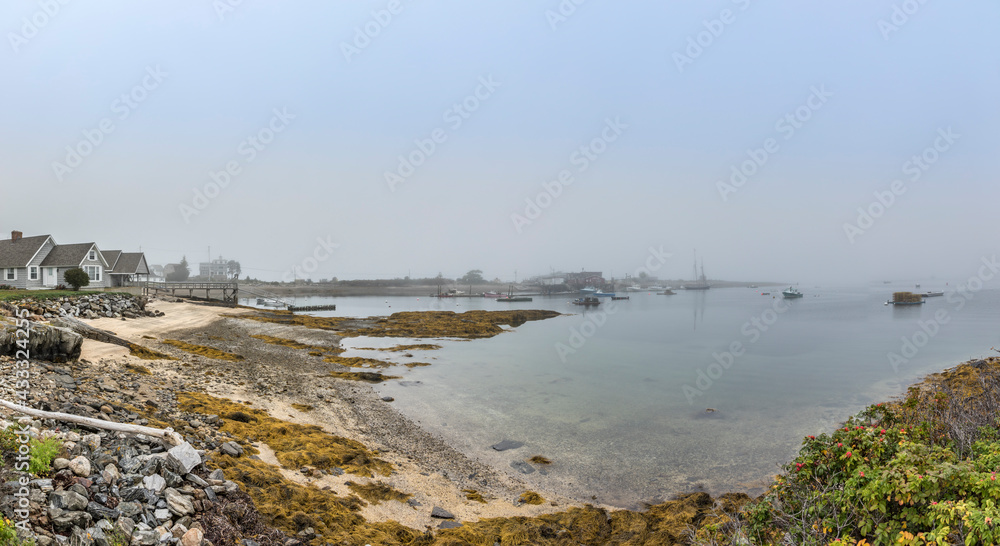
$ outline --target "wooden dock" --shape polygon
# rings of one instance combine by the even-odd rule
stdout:
[[[286,309],[291,312],[314,311],[321,311],[336,310],[336,305],[320,305],[316,306],[290,306]]]
[[[205,290],[205,299],[218,299],[212,297],[213,292],[217,293],[221,292],[221,301],[228,303],[237,304],[239,295],[239,290],[238,283],[234,281],[232,282],[147,282],[142,285],[143,295],[154,295],[164,292],[169,292],[172,296],[176,296],[178,290],[188,292],[188,297],[194,297],[196,289],[197,291]]]

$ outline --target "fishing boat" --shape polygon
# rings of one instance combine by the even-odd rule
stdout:
[[[503,294],[498,292],[483,292],[482,295],[485,298],[498,298],[503,296]]]
[[[626,287],[626,292],[640,292],[644,290],[638,285],[634,285]]]
[[[789,299],[802,298],[803,294],[794,287],[790,287],[782,292],[782,294],[785,299]]]
[[[630,296],[613,296],[612,295],[611,300],[616,301],[625,300],[629,300],[630,298]]]
[[[674,295],[677,293],[670,289],[666,289],[666,290],[659,292],[657,292],[657,295]]]
[[[602,292],[598,291],[593,293],[593,296],[600,297],[615,297],[616,294],[613,292]]]
[[[665,287],[658,285],[653,285],[648,288],[648,290],[653,291],[660,291],[669,290],[672,288],[670,287]]]
[[[598,298],[591,296],[586,297],[582,297],[572,301],[573,305],[592,306],[596,306],[601,304],[601,302]]]
[[[585,294],[594,294],[598,292],[598,289],[595,287],[588,286],[580,289],[580,293]]]
[[[934,297],[943,296],[945,292],[941,291],[929,291],[922,294],[920,295],[925,298],[930,297]]]

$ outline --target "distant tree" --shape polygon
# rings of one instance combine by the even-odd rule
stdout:
[[[647,272],[643,271],[639,273],[639,278],[645,280],[649,277],[649,274]]]
[[[462,277],[457,279],[460,283],[465,284],[480,284],[484,282],[484,278],[482,276],[482,270],[475,269],[477,270],[471,270]]]
[[[67,271],[64,276],[66,282],[72,286],[75,291],[79,291],[81,287],[89,286],[90,280],[89,276],[82,268],[75,268]]]
[[[190,275],[190,269],[185,255],[178,267],[169,275],[168,275],[166,280],[169,282],[183,282],[189,279]]]
[[[235,260],[231,260],[227,262],[227,273],[230,278],[238,278],[241,273],[241,267],[239,262]]]

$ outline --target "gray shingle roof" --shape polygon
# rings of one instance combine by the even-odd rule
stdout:
[[[122,252],[112,272],[114,274],[149,274],[148,267],[142,267],[144,254],[140,252],[138,253],[126,253]]]
[[[91,242],[66,245],[57,245],[53,249],[43,261],[40,266],[47,267],[78,267],[85,259],[89,250],[94,247],[95,243]]]
[[[102,250],[101,253],[105,260],[112,269],[113,270],[117,261],[122,253],[122,250]]]
[[[10,239],[0,240],[0,268],[22,268],[27,266],[29,262],[41,248],[50,235],[42,235],[40,236],[24,237],[16,241]]]

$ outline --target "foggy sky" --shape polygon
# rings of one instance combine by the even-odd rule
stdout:
[[[814,282],[967,277],[996,249],[997,170],[1000,147],[1000,4],[984,0],[963,2],[867,0],[816,3],[737,1],[684,2],[532,1],[344,2],[243,0],[93,3],[19,0],[0,5],[0,63],[5,84],[0,87],[0,233],[51,234],[61,243],[96,241],[103,249],[143,250],[151,263],[204,260],[211,254],[241,260],[245,275],[276,280],[312,256],[325,256],[311,278],[458,276],[473,268],[503,280],[557,270],[598,270],[620,277],[646,264],[651,248],[674,254],[652,273],[669,278],[690,276],[692,249],[698,249],[710,278]],[[236,173],[215,196],[212,184],[229,165]],[[881,214],[858,228],[859,207]],[[400,168],[400,157],[414,157],[421,165]],[[748,160],[746,181],[730,178]],[[76,166],[69,148],[85,153]]]

